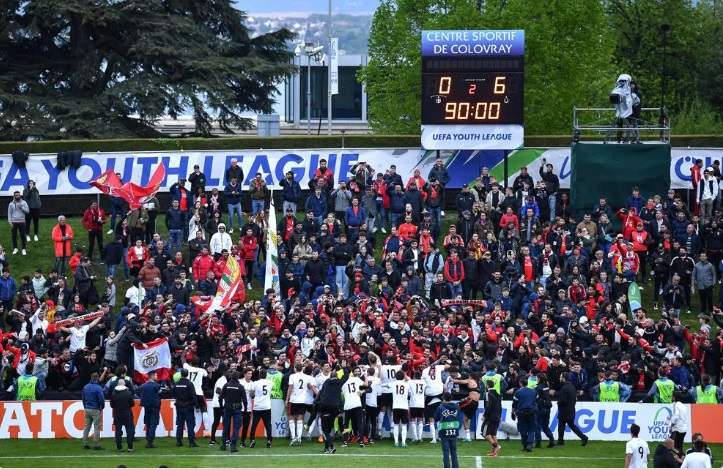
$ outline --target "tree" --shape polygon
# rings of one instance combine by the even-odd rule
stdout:
[[[417,0],[384,0],[374,16],[369,43],[369,62],[358,75],[369,93],[369,124],[379,133],[420,133],[421,31],[427,29],[524,29],[526,33],[525,108],[525,125],[527,134],[570,133],[572,126],[571,117],[572,107],[576,105],[605,104],[599,101],[606,96],[614,73],[611,67],[614,48],[603,6],[599,0],[553,0],[546,2],[531,0],[498,0],[483,2],[476,0],[421,1]]]
[[[286,44],[294,36],[286,29],[253,38],[244,23],[245,14],[235,9],[229,0],[5,0],[0,5],[0,138],[8,140],[154,136],[153,124],[164,114],[175,118],[190,111],[194,117],[198,134],[209,134],[215,118],[222,129],[229,131],[234,126],[247,129],[251,123],[239,115],[244,111],[271,112],[276,84],[295,71]]]

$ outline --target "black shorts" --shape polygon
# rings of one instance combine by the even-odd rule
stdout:
[[[377,404],[380,409],[383,407],[386,408],[390,408],[392,407],[393,395],[392,393],[383,393],[377,397]]]
[[[424,417],[424,408],[410,407],[410,417],[413,419],[420,419]]]
[[[206,401],[205,397],[201,395],[196,395],[195,408],[200,411],[202,412],[206,412],[207,408]]]
[[[474,419],[478,410],[479,402],[471,399],[468,399],[460,403],[460,409],[466,417],[470,420]]]
[[[440,406],[441,402],[442,401],[438,401],[438,402],[431,404],[427,404],[424,410],[424,417],[427,419],[433,419],[436,411],[439,406]]]
[[[497,436],[497,431],[499,426],[499,422],[483,421],[481,429],[481,433],[483,437],[490,436]]]
[[[394,424],[408,424],[408,419],[409,411],[406,409],[393,409],[392,413],[393,421]]]
[[[290,403],[289,414],[291,416],[295,416],[299,415],[303,417],[306,412],[307,408],[307,404],[303,403]]]

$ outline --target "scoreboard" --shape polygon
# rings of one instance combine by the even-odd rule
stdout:
[[[421,106],[422,146],[427,149],[515,149],[522,146],[524,138],[523,118],[524,100],[524,31],[514,30],[499,31],[423,31],[422,36],[422,102]]]

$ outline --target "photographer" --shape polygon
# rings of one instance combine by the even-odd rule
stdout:
[[[352,193],[347,187],[346,180],[341,180],[337,188],[331,191],[329,195],[329,202],[333,201],[335,218],[339,220],[344,220],[345,212],[351,205]]]

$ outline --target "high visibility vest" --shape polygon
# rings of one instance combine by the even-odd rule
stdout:
[[[611,384],[607,384],[606,382],[602,382],[599,386],[600,386],[600,391],[599,402],[620,402],[620,387],[618,382],[614,382]]]
[[[488,381],[492,381],[494,384],[493,388],[497,391],[497,393],[501,395],[501,381],[502,377],[498,374],[493,374],[495,375],[483,375],[481,379],[481,381],[485,384],[485,386]],[[485,388],[486,390],[486,385]]]
[[[271,399],[283,399],[283,391],[281,388],[281,384],[283,377],[283,373],[277,371],[273,372],[269,372],[266,377],[272,382]]]
[[[537,386],[538,382],[537,377],[530,377],[528,380],[527,388],[535,389]]]
[[[696,387],[697,398],[696,401],[697,404],[717,404],[717,388],[713,385],[709,385],[704,389],[700,386]]]
[[[17,381],[18,388],[17,393],[17,401],[36,401],[36,387],[38,378],[35,376],[28,377],[24,376],[20,376]]]
[[[675,385],[673,381],[668,379],[664,380],[659,379],[655,381],[657,386],[659,397],[656,395],[654,399],[656,403],[665,403],[669,404],[673,402],[673,394]]]

